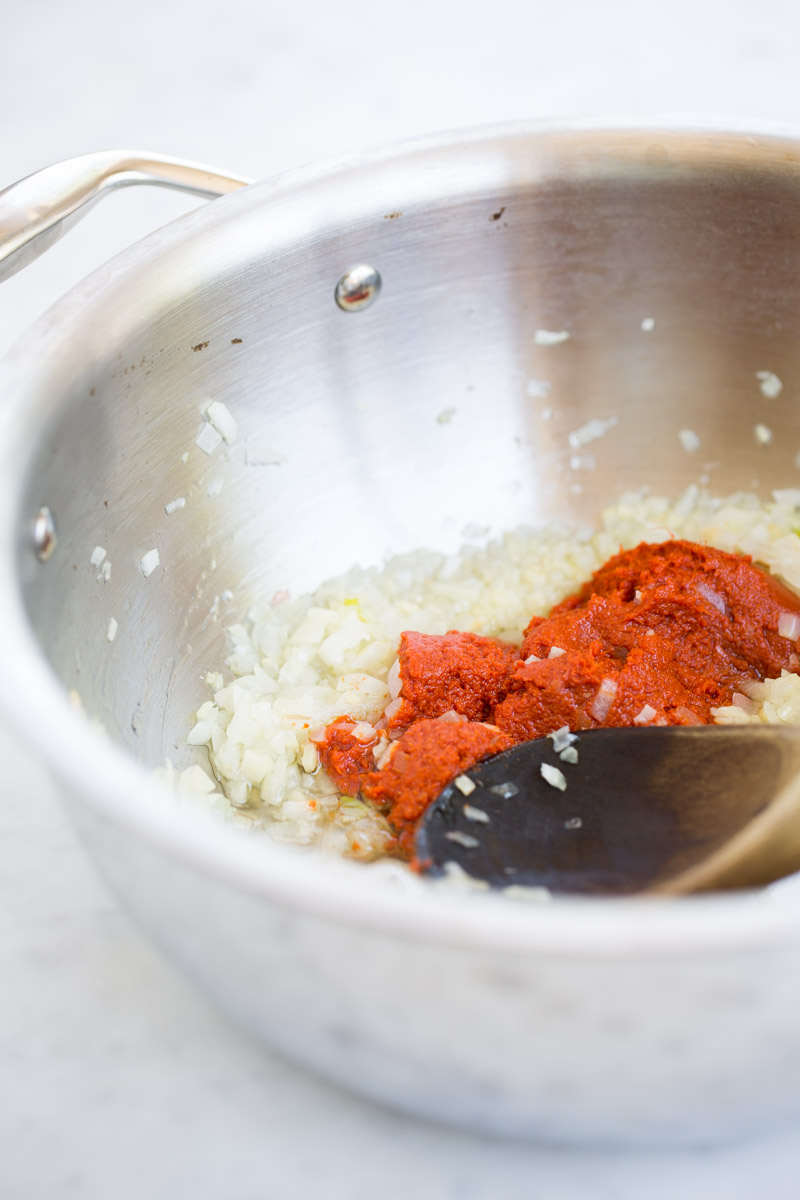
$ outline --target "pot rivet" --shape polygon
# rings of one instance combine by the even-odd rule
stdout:
[[[55,548],[57,539],[55,523],[51,510],[46,506],[42,506],[36,515],[33,532],[33,540],[35,553],[40,562],[46,562],[51,556]]]
[[[366,264],[359,264],[346,273],[336,285],[335,298],[337,304],[344,312],[353,312],[365,309],[377,299],[381,288],[381,277],[376,269]]]

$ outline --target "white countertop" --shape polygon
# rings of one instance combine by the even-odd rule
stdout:
[[[310,1076],[233,1031],[146,942],[94,875],[61,810],[54,788],[15,737],[0,728],[3,781],[0,829],[0,1196],[138,1200],[324,1196],[331,1200],[527,1195],[564,1200],[796,1197],[800,1170],[800,1130],[784,1131],[765,1141],[706,1151],[626,1154],[541,1148],[486,1141],[386,1113]],[[293,6],[269,0],[144,0],[125,8],[94,0],[9,2],[4,6],[0,70],[0,186],[51,162],[88,150],[124,145],[192,158],[256,177],[356,148],[421,132],[517,118],[612,117],[800,130],[796,49],[800,35],[800,11],[792,0],[734,4],[697,0],[650,6],[638,0],[484,3],[473,0],[408,0],[400,6],[358,0],[297,0]],[[0,286],[0,352],[58,296],[116,251],[197,202],[169,192],[132,189],[111,198],[37,264]]]

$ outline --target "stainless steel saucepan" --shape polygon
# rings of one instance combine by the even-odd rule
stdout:
[[[643,485],[673,495],[703,474],[714,492],[794,486],[799,481],[800,143],[749,136],[652,131],[544,131],[521,126],[427,139],[255,184],[141,154],[91,157],[32,177],[0,196],[0,249],[29,257],[107,188],[145,178],[227,196],[170,224],[96,272],[45,315],[0,366],[0,605],[5,681],[0,704],[59,780],[73,818],[109,884],[158,943],[241,1025],[316,1070],[405,1111],[517,1136],[620,1142],[674,1142],[740,1136],[800,1112],[800,893],[790,880],[775,891],[674,900],[558,900],[545,905],[387,889],[362,867],[240,834],[179,804],[152,771],[166,759],[187,766],[190,715],[206,696],[201,676],[225,659],[224,630],[258,594],[307,589],[352,565],[424,545],[452,551],[470,524],[493,531],[555,518],[584,523],[624,489]],[[195,446],[201,404],[219,398],[238,420],[238,440],[211,457]],[[590,470],[574,462],[566,434],[595,416],[618,418]],[[785,385],[767,413],[773,441],[759,446],[752,430],[764,417],[754,372],[773,370]],[[551,418],[544,421],[531,379],[549,379]],[[105,583],[89,560],[99,545],[113,566]],[[567,343],[543,346],[536,330],[570,331]],[[703,449],[689,455],[676,434],[693,430]],[[160,566],[145,578],[140,560],[154,549]]]

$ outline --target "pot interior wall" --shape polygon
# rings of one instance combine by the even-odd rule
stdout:
[[[692,482],[722,493],[742,487],[762,493],[800,483],[795,397],[799,385],[800,233],[797,164],[767,149],[755,165],[724,146],[706,157],[654,151],[646,138],[600,155],[567,138],[545,145],[528,137],[411,161],[406,167],[364,167],[284,196],[265,186],[214,204],[205,235],[202,216],[154,262],[144,258],[87,301],[79,356],[67,327],[49,348],[48,377],[61,388],[27,466],[20,525],[46,503],[59,524],[58,550],[45,565],[19,549],[26,603],[50,663],[92,715],[147,763],[190,761],[184,739],[194,709],[207,695],[201,676],[225,659],[224,626],[242,620],[255,597],[307,590],[330,575],[420,546],[452,551],[466,539],[556,518],[575,524],[595,521],[603,504],[631,487],[675,495]],[[383,294],[366,312],[343,314],[332,299],[337,278],[358,262],[371,262],[383,275]],[[210,400],[223,401],[239,425],[236,439],[207,455],[195,443]],[[617,419],[605,437],[576,450],[567,436],[594,417]],[[774,371],[785,385],[776,400],[763,397],[755,373]],[[104,583],[89,562],[95,545],[106,549],[112,576]],[[276,229],[291,206],[299,233],[282,241]],[[145,579],[139,560],[155,547],[161,565]],[[698,434],[701,448],[688,454],[677,435],[686,428]],[[541,345],[536,330],[569,331],[561,344]],[[756,445],[758,422],[773,430],[771,445]],[[115,640],[107,641],[109,619],[119,622]]]

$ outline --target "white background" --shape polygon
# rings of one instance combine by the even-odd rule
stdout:
[[[575,1200],[796,1197],[800,1186],[800,1131],[779,1131],[767,1141],[705,1152],[616,1154],[492,1143],[390,1115],[332,1088],[265,1051],[234,1031],[154,952],[98,883],[38,765],[0,728],[0,1196],[138,1200],[324,1196],[328,1200],[524,1196]],[[580,117],[723,124],[800,132],[800,9],[795,2],[660,0],[394,0],[281,0],[137,0],[1,0],[0,13],[0,186],[53,161],[89,150],[125,146],[192,158],[255,177],[403,136],[508,119]],[[133,189],[114,195],[43,259],[0,287],[0,353],[63,292],[112,254],[197,202],[165,191]]]

